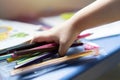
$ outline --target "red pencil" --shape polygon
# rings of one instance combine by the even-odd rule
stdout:
[[[87,37],[93,34],[94,33],[87,33],[85,34],[81,34],[77,36],[78,39]]]

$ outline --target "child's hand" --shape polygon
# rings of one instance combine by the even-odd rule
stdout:
[[[64,23],[47,31],[44,31],[39,34],[33,41],[34,42],[54,42],[59,43],[60,47],[59,45],[59,52],[60,56],[64,56],[68,49],[76,38],[79,33],[84,30],[90,28],[94,27],[108,23],[115,21],[120,20],[120,11],[118,7],[120,7],[120,0],[98,0],[89,5],[79,11],[68,20]]]
[[[40,32],[38,36],[37,34],[33,41],[34,42],[54,42],[59,44],[59,51],[58,51],[60,56],[64,56],[66,53],[68,49],[76,38],[78,34],[79,33],[76,33],[75,29],[73,29],[72,25],[70,25],[66,23],[63,24],[59,26],[57,26],[49,30]]]

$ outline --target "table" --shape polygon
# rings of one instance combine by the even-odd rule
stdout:
[[[38,70],[34,72],[27,74],[23,75],[11,76],[10,77],[9,72],[14,64],[15,63],[11,63],[9,64],[4,61],[0,61],[0,80],[26,80],[24,79],[31,80],[29,79],[36,80],[93,80],[100,76],[101,75],[105,72],[111,69],[119,63],[120,59],[120,35],[114,35],[116,36],[107,37],[94,40],[92,40],[90,41],[96,43],[101,46],[102,50],[103,50],[100,56],[95,57],[85,61],[80,59],[77,59],[77,60],[70,63],[66,63],[56,66],[50,67],[40,70]],[[75,49],[70,50],[73,52],[77,50]]]

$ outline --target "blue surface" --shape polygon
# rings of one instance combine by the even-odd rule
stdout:
[[[27,74],[23,75],[13,76],[14,77],[9,76],[9,71],[10,69],[7,68],[9,67],[10,67],[14,65],[14,63],[9,64],[9,65],[5,62],[4,61],[0,63],[0,65],[2,65],[5,67],[0,67],[0,70],[4,72],[0,72],[3,77],[4,80],[23,80],[27,79],[38,80],[66,80],[73,79],[77,76],[83,74],[81,73],[85,73],[88,70],[92,68],[102,61],[103,61],[108,58],[114,55],[115,53],[116,55],[119,50],[120,52],[120,35],[115,35],[117,36],[113,36],[99,39],[91,41],[100,45],[100,46],[103,51],[101,51],[101,55],[100,55],[96,57],[89,58],[88,56],[88,58],[84,60],[85,59],[78,59],[74,61],[65,63],[63,64],[58,65],[51,67],[45,68],[41,70],[38,70],[34,72]],[[72,52],[74,52],[78,49],[73,49]],[[8,69],[7,71],[6,69],[7,69]]]

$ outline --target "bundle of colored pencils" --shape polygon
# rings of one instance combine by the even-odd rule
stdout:
[[[93,46],[87,45],[82,42],[81,43],[79,39],[84,38],[91,35],[92,34],[86,34],[84,35],[80,35],[78,36],[76,41],[70,46],[72,47],[81,46],[85,47],[85,51],[83,52],[77,53],[79,54],[74,54],[58,58],[57,54],[56,54],[58,51],[59,44],[53,43],[45,43],[47,42],[37,43],[27,44],[13,47],[6,49],[2,50],[0,53],[0,60],[4,60],[5,58],[8,62],[12,62],[15,61],[16,63],[16,67],[15,65],[13,72],[12,70],[11,75],[14,75],[23,73],[27,72],[32,71],[40,67],[44,67],[45,66],[57,64],[63,62],[74,59],[88,55],[94,54],[93,53],[93,49],[99,50],[98,49],[100,48],[97,46]],[[55,57],[54,59],[52,58]]]

